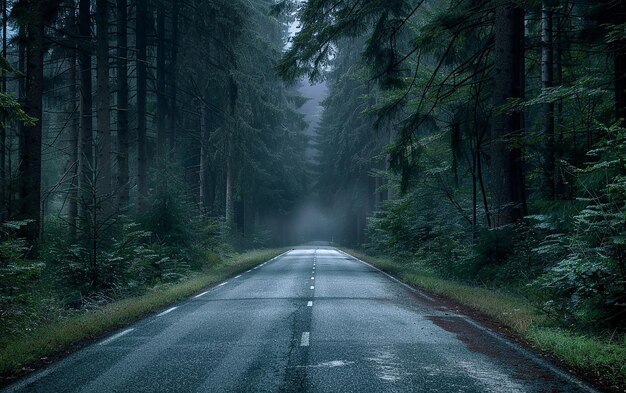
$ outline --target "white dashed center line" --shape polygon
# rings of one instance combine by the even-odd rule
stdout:
[[[314,277],[311,277],[311,280],[314,280]]]
[[[240,275],[239,275],[234,278],[236,279],[241,277],[241,275]]]
[[[177,309],[179,307],[173,307],[169,309],[162,312],[157,315],[157,317],[160,317],[165,315]]]
[[[135,328],[130,328],[114,335],[107,339],[101,342],[99,345],[105,345],[127,334],[133,331],[134,329]]]
[[[194,298],[198,298],[203,296],[204,295],[208,293],[208,291],[206,291],[204,292],[199,294],[194,297]]]
[[[228,284],[228,282],[224,282],[220,284],[215,287],[220,287],[224,285]]]
[[[314,288],[314,286],[310,286],[310,289],[313,290]]]
[[[308,301],[307,305],[308,307],[312,307],[313,303],[312,301]]]
[[[304,332],[302,333],[301,342],[301,346],[306,347],[310,346],[309,345],[310,339],[310,333],[308,332]]]

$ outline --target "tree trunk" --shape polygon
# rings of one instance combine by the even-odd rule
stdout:
[[[164,161],[166,156],[168,143],[167,142],[166,122],[167,106],[165,77],[166,79],[165,60],[166,56],[165,49],[165,12],[161,6],[157,11],[157,82],[156,80],[157,88],[157,156],[159,161]]]
[[[495,19],[495,55],[494,62],[495,66],[493,103],[495,112],[491,132],[491,165],[493,204],[493,223],[496,227],[516,222],[526,214],[526,204],[522,156],[523,112],[519,111],[500,113],[499,109],[511,99],[523,98],[524,86],[524,12],[521,7],[506,3],[496,6]]]
[[[555,142],[554,103],[549,102],[543,104],[542,136],[543,140],[542,158],[543,170],[543,177],[542,192],[546,200],[555,200]],[[541,56],[541,77],[543,89],[549,89],[553,87],[554,62],[553,37],[553,6],[551,0],[543,0],[542,5],[542,32],[541,39],[542,43]]]
[[[127,211],[129,203],[129,152],[128,107],[128,41],[127,33],[128,21],[128,15],[127,0],[117,0],[117,12],[118,16],[117,29],[117,97],[117,179],[118,209],[121,211]]]
[[[174,153],[176,146],[176,133],[177,111],[176,100],[177,102],[177,76],[178,38],[179,37],[178,28],[180,9],[180,4],[179,0],[172,0],[172,18],[171,22],[172,36],[171,48],[170,73],[169,80],[170,78],[170,117],[169,136],[170,150]]]
[[[231,156],[232,149],[229,148],[229,152],[227,160],[226,177],[225,204],[225,215],[226,223],[229,228],[233,228],[234,224],[234,167]]]
[[[562,169],[561,162],[564,152],[564,134],[562,125],[563,103],[563,99],[559,99],[556,105],[555,116],[555,133],[558,134],[558,142],[555,140],[555,170],[554,174],[555,188],[555,197],[560,200],[566,196],[566,192],[564,180],[564,174]],[[561,86],[563,82],[563,41],[562,43],[563,35],[563,20],[562,11],[558,0],[555,0],[554,5],[558,11],[556,18],[553,15],[553,27],[556,32],[556,36],[553,42],[554,48],[554,81],[556,86]]]
[[[6,214],[7,180],[6,163],[6,131],[5,124],[6,120],[4,117],[0,126],[0,220],[3,221],[7,218]],[[2,0],[2,55],[6,60],[7,54],[7,0]],[[7,82],[6,73],[3,70],[1,80],[1,93],[7,93]]]
[[[112,180],[111,159],[110,103],[109,70],[108,14],[108,0],[96,0],[97,47],[97,149],[98,153],[97,158],[97,187],[98,203],[105,218],[111,213],[112,205],[110,201]]]
[[[136,5],[136,53],[137,59],[136,63],[137,85],[137,212],[141,214],[145,211],[145,199],[147,195],[147,127],[146,121],[147,89],[147,21],[148,16],[147,7],[147,0],[137,0]]]
[[[25,110],[28,115],[37,119],[35,124],[22,127],[20,135],[19,163],[18,176],[20,184],[19,193],[20,198],[19,211],[20,219],[34,220],[26,227],[24,234],[27,239],[36,245],[39,241],[41,222],[41,153],[42,131],[42,107],[44,72],[43,66],[44,48],[44,30],[43,15],[41,7],[33,4],[27,27],[28,46],[26,56],[26,63]]]
[[[86,230],[89,226],[93,193],[95,185],[93,175],[94,168],[93,161],[93,138],[92,111],[93,107],[92,98],[92,68],[91,44],[90,0],[79,0],[79,34],[81,41],[78,53],[78,60],[80,71],[80,95],[81,99],[80,108],[79,167],[79,226],[82,230]]]
[[[621,127],[626,127],[626,39],[620,39],[613,43],[615,79],[615,107],[617,118],[621,120]],[[624,1],[616,1],[614,6],[610,10],[614,18],[614,22],[617,26],[626,23],[626,5]]]
[[[69,84],[68,93],[70,100],[69,111],[70,109],[71,117],[69,124],[69,136],[68,140],[69,146],[69,153],[68,168],[70,179],[70,186],[68,194],[68,215],[69,235],[72,240],[76,239],[77,229],[78,207],[78,175],[79,155],[78,151],[79,129],[79,120],[76,114],[76,109],[80,106],[78,98],[77,79],[77,69],[76,64],[77,58],[76,49],[71,49],[69,75]]]
[[[476,175],[477,169],[477,152],[474,150],[472,153],[472,161],[471,165],[472,175],[472,239],[474,243],[477,238],[477,227],[478,229],[477,222],[477,173]]]
[[[395,144],[397,135],[393,127],[391,119],[387,121],[388,145]],[[398,199],[398,194],[396,190],[393,185],[394,182],[388,179],[387,200],[393,201]],[[390,156],[388,153],[385,158],[386,160],[386,170],[388,174],[392,172]]]
[[[200,148],[199,171],[199,203],[202,208],[206,208],[207,197],[206,194],[207,189],[206,178],[206,154],[207,156],[206,147],[207,132],[206,117],[206,105],[202,101],[200,111]]]
[[[18,95],[20,104],[25,105],[26,96],[26,77],[23,76],[26,74],[26,64],[27,42],[26,29],[24,25],[20,24],[18,32],[18,68],[22,76],[18,80]],[[9,167],[7,172],[10,177],[9,195],[7,203],[8,215],[9,219],[14,218],[14,202],[15,194],[17,191],[18,185],[16,185],[12,178],[13,171],[12,166],[12,159],[11,155],[12,151],[9,151],[8,164]],[[21,136],[22,132],[23,124],[18,124],[18,132]],[[18,139],[18,151],[19,149],[19,137]],[[19,165],[19,160],[17,164]]]

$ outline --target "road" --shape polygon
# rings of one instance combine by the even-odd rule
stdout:
[[[418,291],[412,290],[370,266],[330,247],[303,247],[291,251],[197,296],[128,327],[9,387],[6,391],[55,392],[588,392],[594,391],[569,375],[462,315],[457,315]]]

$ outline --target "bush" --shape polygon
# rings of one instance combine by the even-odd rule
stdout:
[[[0,224],[0,336],[17,331],[23,330],[24,326],[20,322],[25,319],[37,319],[33,316],[37,311],[37,304],[46,301],[41,287],[38,296],[34,296],[34,289],[38,287],[44,266],[40,261],[29,260],[26,256],[30,249],[25,240],[17,237],[18,233],[29,221],[13,221]]]
[[[553,255],[556,259],[553,265],[542,278],[536,281],[537,286],[553,293],[555,297],[547,306],[566,315],[569,320],[578,323],[601,325],[626,328],[626,174],[626,165],[623,160],[626,155],[626,131],[619,126],[603,128],[608,137],[589,153],[592,162],[578,170],[578,177],[583,189],[592,190],[588,198],[579,200],[586,205],[574,216],[572,232],[557,234],[544,242],[537,250],[538,254]]]

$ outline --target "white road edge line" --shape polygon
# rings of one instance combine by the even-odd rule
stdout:
[[[134,328],[130,328],[114,335],[103,341],[98,344],[100,345],[104,345],[108,344],[113,341],[135,330]]]
[[[179,307],[173,307],[169,309],[162,312],[157,315],[157,317],[160,317],[165,315],[177,309]]]
[[[499,341],[503,343],[539,364],[542,365],[563,378],[577,385],[589,393],[598,393],[598,391],[587,383],[551,364],[521,346],[514,343],[503,337],[498,333],[488,328],[481,325],[470,318],[461,314],[455,314],[464,320]],[[433,301],[435,300],[420,291],[399,280],[374,266],[339,249],[335,249],[339,252],[380,272],[394,281],[409,289],[410,291],[419,295],[429,300]]]
[[[337,249],[337,251],[361,263],[366,265],[379,272],[408,289],[412,292],[430,301],[434,301],[434,299],[409,285],[378,268],[372,265],[371,264],[353,256],[341,250]]]
[[[308,307],[312,307],[313,303],[312,301],[308,301],[307,305]]]
[[[44,377],[53,373],[60,367],[61,362],[65,362],[68,358],[47,368],[35,373],[35,374],[5,388],[7,392],[15,392],[20,391]],[[134,328],[131,328],[114,335],[96,345],[105,345],[118,338],[135,330]],[[269,260],[271,261],[277,259],[286,254],[287,254],[293,250],[291,249]],[[194,296],[194,298],[199,298],[210,292],[206,291]],[[252,269],[245,272],[248,273],[252,271]],[[224,283],[220,285],[227,284]]]
[[[259,268],[259,267],[264,265],[269,262],[269,261],[267,261],[262,264],[246,271],[245,273],[248,273]],[[271,259],[270,260],[270,261],[279,258],[280,257],[288,253],[293,250],[289,250]],[[206,291],[194,296],[194,298],[198,298],[204,296],[210,291]],[[227,284],[229,282],[225,282],[216,286],[215,288],[220,287]],[[241,274],[235,277],[236,278],[240,278]]]
[[[302,335],[301,339],[301,343],[300,345],[304,347],[308,347],[310,343],[310,333],[308,332],[303,332]]]
[[[27,387],[33,384],[42,378],[47,376],[54,372],[58,367],[58,365],[55,365],[41,371],[15,384],[8,387],[4,392],[18,392],[23,390]]]

